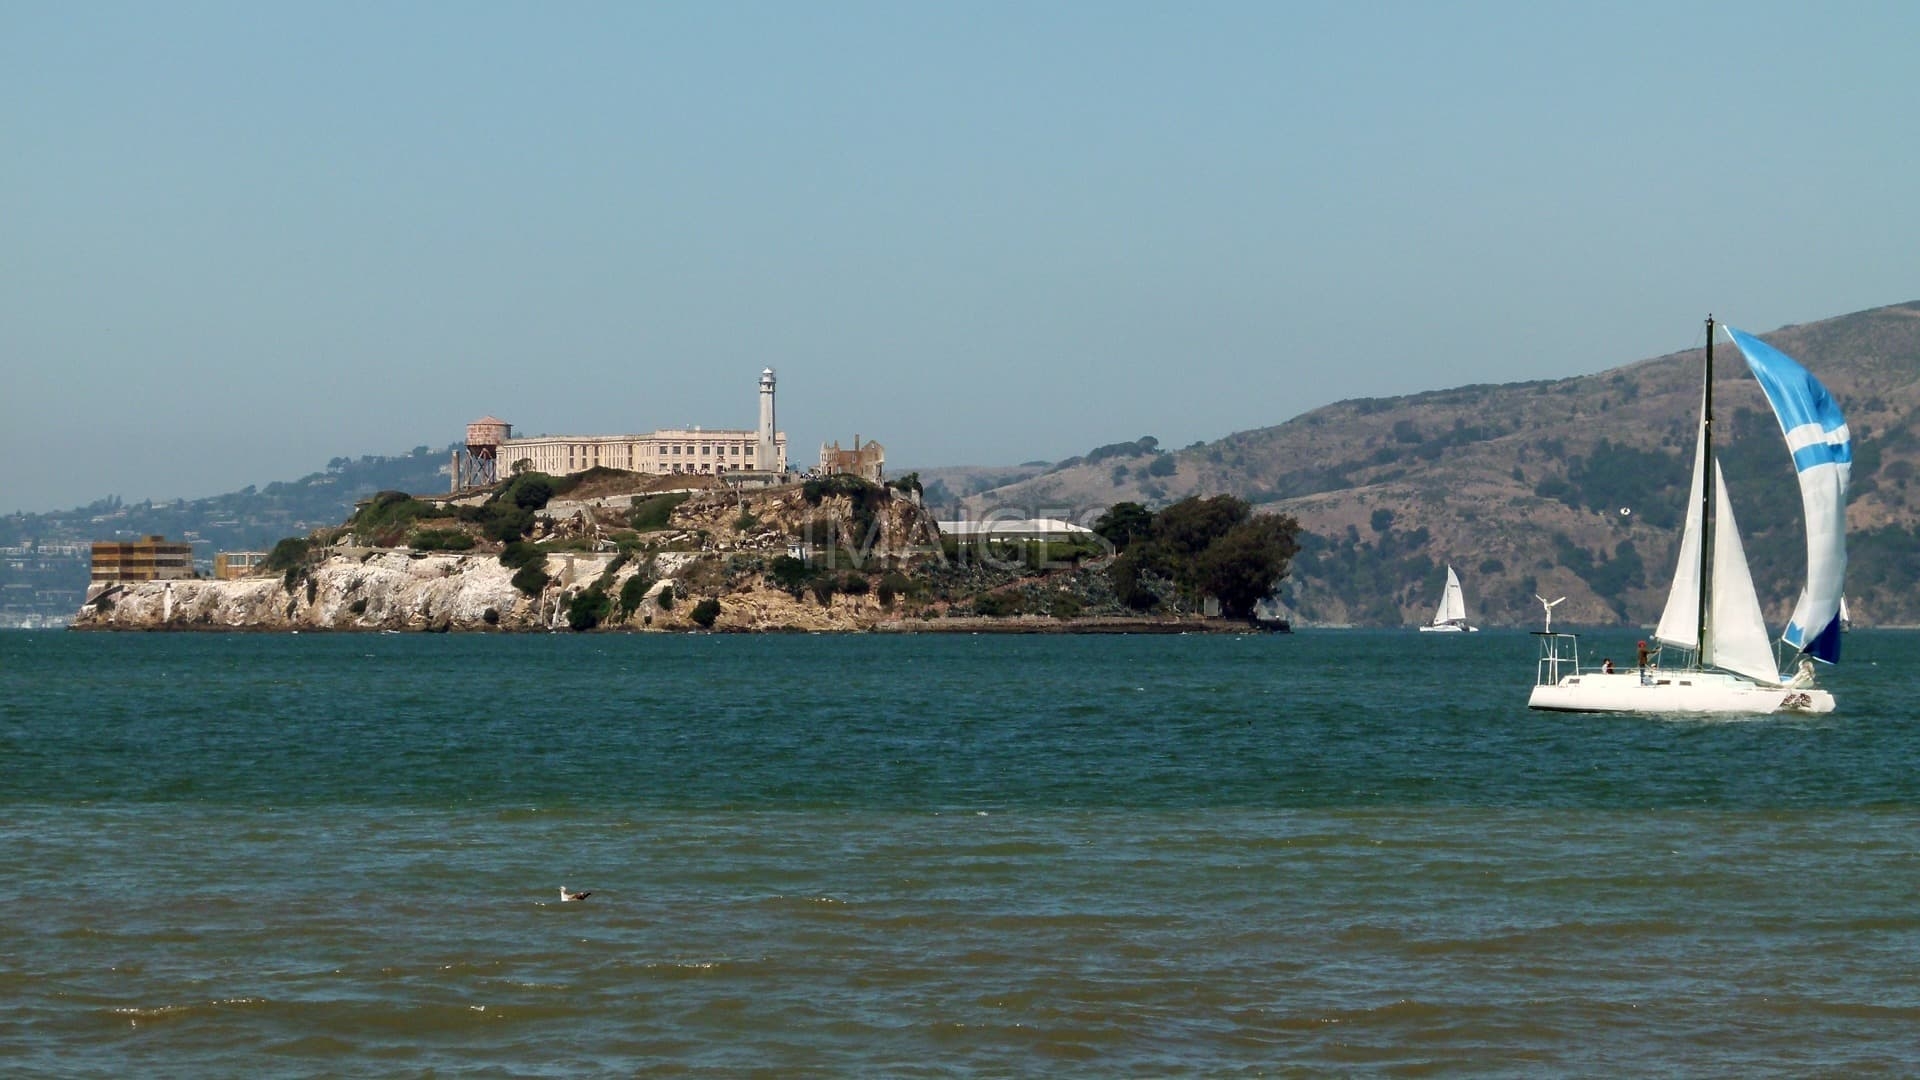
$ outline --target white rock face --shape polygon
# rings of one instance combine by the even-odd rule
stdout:
[[[281,578],[250,578],[232,581],[202,580],[136,583],[112,587],[103,594],[91,594],[73,623],[77,628],[122,629],[436,629],[527,628],[544,605],[519,593],[511,584],[512,572],[491,555],[418,554],[392,550],[361,559],[339,556],[327,559],[289,589]],[[551,586],[541,601],[559,596],[561,588]],[[488,610],[495,612],[495,623],[487,621]]]

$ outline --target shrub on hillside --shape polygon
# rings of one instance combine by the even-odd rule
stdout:
[[[278,541],[263,563],[263,569],[268,572],[291,570],[306,565],[312,553],[313,544],[307,537],[289,537]]]
[[[678,492],[647,497],[639,496],[633,497],[628,518],[629,527],[642,532],[659,530],[669,527],[672,511],[690,498],[690,492]]]
[[[550,581],[549,576],[537,565],[522,566],[514,575],[511,584],[521,593],[530,597],[538,597]]]
[[[622,587],[619,596],[619,606],[623,615],[629,615],[639,610],[647,593],[652,587],[656,579],[645,569],[641,569],[629,578]]]
[[[709,629],[713,626],[721,611],[721,606],[717,599],[709,597],[702,600],[690,611],[690,619],[703,628]]]
[[[575,631],[585,631],[597,626],[611,611],[611,600],[599,586],[595,585],[576,594],[568,605],[568,624]]]
[[[975,614],[992,617],[1007,617],[1021,614],[1025,609],[1023,598],[1017,593],[987,593],[974,597],[973,608]]]
[[[413,549],[427,551],[460,551],[469,550],[475,546],[475,540],[471,535],[458,529],[421,529],[415,531],[409,542]]]
[[[543,565],[547,553],[540,547],[528,542],[517,540],[507,543],[498,557],[502,565],[512,569],[517,569],[532,565]]]

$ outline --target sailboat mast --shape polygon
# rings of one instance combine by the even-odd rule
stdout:
[[[1709,666],[1713,660],[1709,632],[1710,627],[1713,537],[1718,472],[1712,444],[1712,416],[1713,356],[1715,322],[1710,314],[1706,320],[1706,334],[1701,439],[1704,469],[1702,480],[1701,528],[1699,551],[1699,591],[1696,640],[1697,644],[1696,660],[1700,667]]]

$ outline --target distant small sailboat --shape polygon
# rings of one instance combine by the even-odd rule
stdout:
[[[1852,631],[1852,623],[1846,598],[1844,595],[1840,597],[1838,609],[1838,619],[1841,632],[1845,633]]]
[[[1448,564],[1444,594],[1431,623],[1419,627],[1420,631],[1447,632],[1477,632],[1479,628],[1469,625],[1463,591],[1454,569]]]

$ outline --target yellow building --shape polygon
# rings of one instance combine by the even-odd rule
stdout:
[[[257,571],[267,558],[267,553],[257,551],[217,552],[214,562],[214,578],[222,580],[231,580],[249,576]]]
[[[102,541],[91,544],[92,571],[91,579],[94,583],[192,579],[194,575],[191,545],[184,543],[167,543],[162,535],[149,535],[142,540],[133,542]]]

